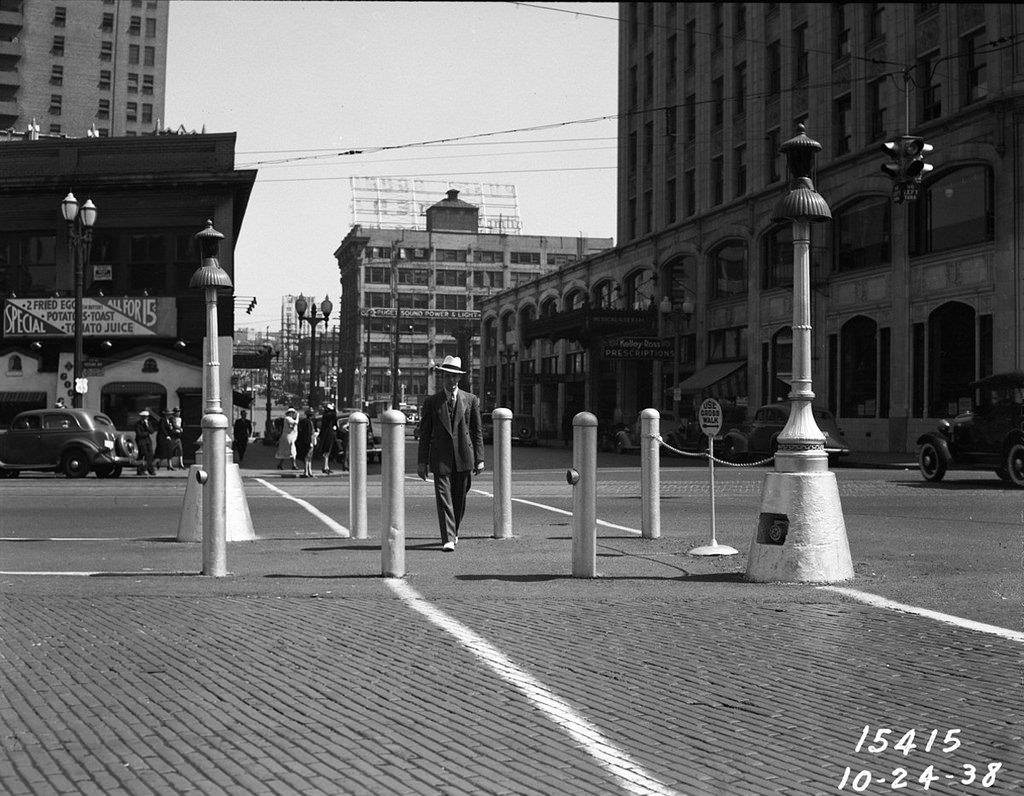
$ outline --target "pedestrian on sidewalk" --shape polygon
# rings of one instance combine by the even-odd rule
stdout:
[[[155,467],[153,442],[152,435],[154,427],[149,410],[144,408],[140,413],[134,427],[138,459],[137,466],[137,476],[147,475],[154,478],[157,474]]]
[[[253,428],[250,420],[248,419],[246,410],[241,410],[239,418],[234,421],[232,447],[237,455],[239,465],[243,462],[247,448],[249,439],[252,435]]]
[[[303,478],[313,478],[312,464],[317,435],[314,420],[314,415],[312,407],[307,407],[298,423],[296,443],[296,458],[303,462],[304,467]]]
[[[183,429],[183,425],[180,413],[180,408],[176,407],[172,411],[170,421],[171,425],[170,438],[170,469],[185,469],[183,458],[183,445],[182,441]]]
[[[441,364],[434,369],[440,376],[441,388],[425,400],[421,415],[417,462],[417,475],[425,481],[428,471],[432,472],[442,548],[446,552],[454,551],[465,510],[466,497],[471,485],[472,475],[482,473],[484,468],[484,453],[480,404],[477,396],[458,388],[459,381],[464,374],[460,357],[446,356]]]
[[[296,463],[296,441],[298,433],[297,429],[298,423],[296,408],[289,407],[283,419],[282,431],[275,456],[278,462],[277,469],[282,470],[285,461],[290,461],[292,470],[298,469]]]
[[[161,462],[166,461],[166,466],[168,470],[172,470],[171,453],[171,436],[172,426],[170,409],[164,409],[158,422],[156,434],[156,443],[155,462],[158,470]]]
[[[331,475],[331,459],[334,453],[337,430],[338,417],[333,403],[327,402],[322,414],[318,436],[317,445],[318,453],[323,456],[323,474]]]

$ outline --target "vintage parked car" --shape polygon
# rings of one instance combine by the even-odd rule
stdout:
[[[512,418],[511,431],[511,443],[532,446],[536,446],[538,442],[538,436],[536,430],[536,421],[534,417],[529,415],[514,414]],[[493,445],[493,418],[491,412],[483,412],[481,416],[481,426],[484,445]]]
[[[124,467],[133,465],[137,451],[133,435],[117,431],[112,420],[106,414],[89,412],[81,409],[55,408],[27,411],[17,414],[7,431],[0,431],[0,476],[15,477],[23,470],[61,472],[69,478],[82,478],[92,471],[100,478],[119,478]]]
[[[973,383],[972,409],[949,420],[940,421],[937,431],[921,435],[917,440],[919,469],[927,481],[936,482],[941,481],[949,468],[991,469],[1003,480],[1024,489],[1024,372],[1017,371],[994,374]]]
[[[380,463],[382,455],[381,443],[383,438],[375,432],[372,418],[367,417],[367,436],[366,447],[367,461],[371,463],[375,462]],[[338,426],[339,430],[348,423],[352,412],[361,411],[351,407],[343,407],[338,412]],[[319,415],[316,421],[319,428]]]
[[[718,458],[733,460],[740,458],[766,458],[774,455],[778,447],[777,438],[788,421],[792,409],[789,401],[760,406],[750,423],[738,429],[731,429],[723,435],[721,442],[716,439],[715,453]],[[825,436],[825,451],[831,464],[839,457],[849,455],[850,449],[845,440],[833,414],[823,407],[812,406],[812,415],[819,429]]]

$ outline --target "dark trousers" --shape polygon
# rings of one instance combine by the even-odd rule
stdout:
[[[471,471],[460,471],[445,476],[434,474],[433,478],[436,504],[442,544],[453,541],[457,538],[462,519],[464,515],[467,495],[471,485],[472,475]]]

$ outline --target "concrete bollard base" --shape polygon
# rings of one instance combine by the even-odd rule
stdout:
[[[255,535],[250,512],[244,494],[239,464],[229,463],[226,467],[226,542],[245,541],[255,541]],[[201,542],[203,538],[202,517],[203,513],[202,486],[195,475],[203,468],[199,465],[190,465],[186,481],[186,490],[179,522],[177,537],[177,542]]]
[[[853,580],[854,572],[835,476],[831,471],[805,473],[771,472],[765,476],[758,525],[750,547],[745,580],[756,582],[831,583]]]

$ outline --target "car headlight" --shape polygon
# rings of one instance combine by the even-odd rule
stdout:
[[[944,419],[939,421],[938,426],[939,432],[943,434],[948,436],[951,429],[951,425],[948,420]]]

